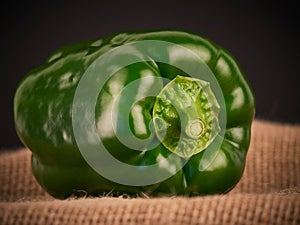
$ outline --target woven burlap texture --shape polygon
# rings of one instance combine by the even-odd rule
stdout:
[[[131,199],[104,197],[98,198],[88,198],[61,200],[55,200],[44,191],[37,183],[32,175],[30,165],[30,151],[26,149],[21,149],[13,151],[3,151],[0,155],[0,224],[86,224],[90,225],[97,224],[158,224],[228,224],[232,225],[237,224],[300,224],[300,126],[255,120],[252,129],[252,139],[247,158],[246,168],[242,180],[231,192],[225,195],[219,195],[189,198],[180,197],[166,198],[137,198]]]

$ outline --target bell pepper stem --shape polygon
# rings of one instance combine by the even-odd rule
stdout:
[[[220,130],[218,122],[219,105],[210,87],[209,83],[196,78],[177,76],[165,86],[157,97],[153,110],[154,126],[156,130],[156,134],[158,138],[166,148],[184,158],[187,158],[205,149],[214,139]]]
[[[189,120],[186,126],[185,131],[186,135],[191,138],[193,139],[197,139],[201,137],[205,132],[205,126],[204,122],[200,119],[195,119],[193,120]]]

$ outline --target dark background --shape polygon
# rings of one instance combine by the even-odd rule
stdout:
[[[100,1],[50,1],[52,3],[23,1],[23,3],[7,2],[1,3],[1,75],[0,98],[1,106],[0,115],[1,121],[0,148],[14,148],[22,145],[14,132],[13,117],[13,97],[17,84],[24,75],[34,68],[42,64],[49,54],[56,49],[68,44],[101,37],[118,31],[157,29],[181,29],[197,33],[212,40],[232,53],[238,61],[245,73],[255,93],[257,101],[257,109],[256,118],[291,123],[300,123],[300,97],[299,84],[300,45],[299,24],[296,20],[300,13],[295,3],[284,1],[280,3],[262,1],[258,3],[251,1],[183,1],[179,3],[174,1],[169,3],[162,1],[133,2],[127,1],[114,1],[104,3]]]

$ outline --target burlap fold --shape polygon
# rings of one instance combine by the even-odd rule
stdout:
[[[26,148],[13,151],[2,151],[0,158],[0,224],[104,224],[209,224],[295,224],[300,224],[300,126],[268,122],[257,120],[253,123],[252,139],[247,159],[246,169],[243,178],[236,188],[226,195],[219,195],[189,198],[178,197],[170,198],[144,198],[128,199],[104,197],[100,198],[87,198],[62,200],[55,200],[44,191],[37,183],[32,175],[30,165],[30,153]]]

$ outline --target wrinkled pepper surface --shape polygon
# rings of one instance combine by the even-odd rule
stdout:
[[[237,63],[229,53],[209,40],[196,34],[182,31],[168,30],[164,31],[132,32],[114,34],[104,38],[71,45],[55,51],[43,65],[30,72],[19,84],[14,99],[14,116],[16,131],[23,143],[32,153],[32,171],[37,181],[48,193],[57,198],[65,198],[71,196],[94,195],[148,195],[152,196],[169,195],[184,195],[189,196],[226,193],[237,184],[243,173],[248,148],[250,143],[251,125],[255,112],[255,99],[247,81]],[[151,54],[143,57],[148,59],[131,64],[115,72],[105,83],[98,95],[94,113],[97,131],[102,143],[111,155],[123,163],[134,166],[139,170],[143,166],[158,164],[172,154],[174,159],[166,162],[158,168],[158,174],[167,171],[175,171],[169,178],[146,185],[129,185],[116,182],[96,172],[82,156],[75,138],[72,123],[72,111],[76,89],[83,75],[91,64],[100,56],[113,49],[126,44],[146,40],[157,40],[175,44],[189,50],[212,71],[221,91],[225,105],[221,104],[209,82],[203,78],[191,76],[180,68],[174,66],[171,62],[178,61],[189,65],[189,56],[170,49],[162,49],[170,63],[157,62],[151,58]],[[128,132],[122,129],[128,125],[136,140],[148,140],[139,146],[140,150],[130,148],[119,138],[127,139]],[[132,99],[139,95],[155,88],[160,90],[156,96],[145,97],[132,104]],[[126,97],[122,97],[122,90],[133,81],[137,81],[137,87]],[[160,82],[140,82],[141,77],[164,79]],[[137,51],[123,52],[122,54],[139,58],[142,53]],[[208,164],[204,157],[208,151],[216,152]],[[225,127],[220,126],[222,109],[225,114]],[[122,110],[130,105],[129,115],[125,115]],[[93,142],[86,141],[85,145],[93,148]],[[120,176],[132,176],[120,171]],[[101,72],[95,81],[101,79]],[[110,170],[116,170],[112,164]]]

